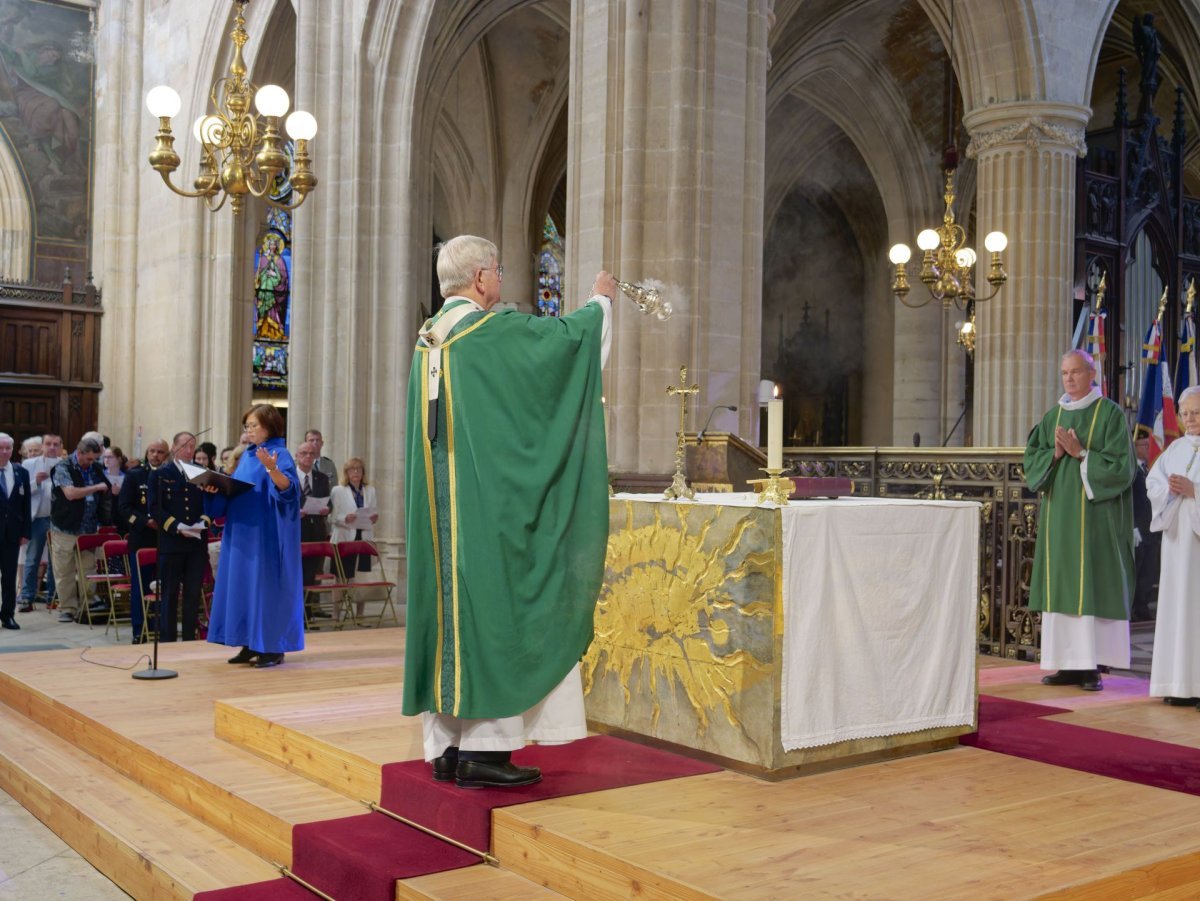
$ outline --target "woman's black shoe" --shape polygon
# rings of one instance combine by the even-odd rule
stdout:
[[[258,659],[252,664],[255,668],[264,668],[276,666],[284,662],[284,653],[263,653],[258,655]]]
[[[234,657],[228,659],[228,664],[242,664],[251,663],[259,654],[247,647],[243,647]]]

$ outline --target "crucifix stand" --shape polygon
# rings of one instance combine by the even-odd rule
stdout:
[[[680,387],[668,386],[667,395],[679,397],[679,429],[677,435],[677,445],[675,457],[676,468],[671,485],[664,491],[664,499],[693,499],[696,493],[687,483],[685,473],[685,425],[686,405],[690,395],[698,394],[699,390],[698,384],[693,384],[690,388],[686,387],[687,366],[680,366]]]

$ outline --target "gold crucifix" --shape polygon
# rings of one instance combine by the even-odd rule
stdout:
[[[686,405],[690,395],[699,394],[699,384],[693,384],[690,388],[686,387],[687,375],[687,366],[681,365],[679,378],[681,387],[668,386],[667,391],[668,396],[677,396],[679,400],[679,429],[677,435],[677,445],[675,457],[676,468],[672,482],[663,494],[666,499],[694,499],[694,491],[687,483],[685,473],[685,427]]]

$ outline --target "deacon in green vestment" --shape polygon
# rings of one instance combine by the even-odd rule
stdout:
[[[1042,501],[1030,589],[1030,610],[1043,611],[1041,668],[1058,670],[1042,679],[1045,684],[1077,684],[1086,690],[1101,690],[1098,666],[1129,667],[1129,613],[1134,585],[1132,491],[1136,465],[1127,422],[1121,409],[1094,386],[1095,370],[1091,356],[1077,349],[1062,357],[1063,396],[1030,433],[1024,457],[1025,482],[1042,495]]]
[[[423,716],[426,759],[434,763],[434,778],[468,787],[530,784],[541,777],[536,768],[514,766],[508,756],[528,740],[563,742],[586,736],[579,662],[592,640],[594,609],[602,581],[608,529],[607,463],[600,374],[607,353],[615,282],[606,272],[598,275],[589,303],[563,317],[537,317],[513,310],[491,311],[500,298],[502,271],[494,243],[462,235],[439,248],[437,269],[445,306],[421,330],[412,365],[408,397],[406,479],[407,594],[404,714]]]

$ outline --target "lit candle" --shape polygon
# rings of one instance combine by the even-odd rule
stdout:
[[[768,402],[768,439],[767,468],[779,470],[783,469],[782,458],[782,451],[783,403],[779,395],[779,388],[777,384],[774,389],[774,398]]]

